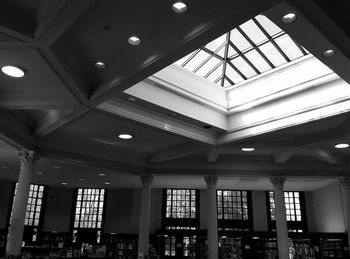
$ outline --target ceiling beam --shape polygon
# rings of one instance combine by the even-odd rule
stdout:
[[[177,47],[165,53],[161,53],[148,61],[137,67],[132,75],[133,76],[118,76],[102,83],[95,92],[92,97],[92,105],[98,105],[106,101],[117,94],[127,89],[133,85],[143,80],[195,50],[208,43],[208,37],[211,39],[215,39],[223,34],[254,16],[263,12],[278,3],[283,2],[280,0],[266,0],[264,1],[254,0],[243,1],[235,5],[235,8],[228,8],[228,5],[223,5],[220,13],[218,12],[219,8],[216,8],[215,13],[222,16],[217,19],[210,19],[188,32],[184,31],[187,36],[179,41],[174,43]]]
[[[51,7],[51,15],[46,15],[47,19],[37,26],[36,30],[35,37],[39,44],[48,47],[52,45],[58,38],[62,36],[65,31],[91,6],[94,2],[93,0],[75,0],[73,1],[67,0],[63,1],[56,1],[60,6]]]
[[[149,162],[152,163],[156,163],[163,162],[180,158],[182,157],[191,155],[202,152],[208,149],[208,146],[206,145],[201,144],[197,143],[188,143],[176,146],[163,150],[152,153],[149,156]]]
[[[303,152],[308,155],[315,158],[328,163],[331,164],[344,164],[344,157],[341,155],[337,153],[331,151],[320,146],[306,146],[302,148]]]
[[[69,111],[55,110],[47,111],[45,112],[47,113],[42,115],[40,120],[38,120],[36,129],[35,130],[35,134],[40,137],[47,135],[52,132],[67,124],[88,112],[89,110],[87,107],[83,106],[73,111]]]
[[[33,42],[35,26],[34,21],[32,17],[25,13],[10,7],[4,4],[1,4],[0,9],[0,33],[5,35],[10,38],[17,41],[24,42]]]
[[[289,160],[296,152],[299,149],[295,147],[291,147],[293,148],[289,148],[279,149],[275,150],[272,155],[274,163],[279,164],[283,164]]]
[[[36,145],[36,139],[31,133],[31,131],[27,124],[24,123],[21,119],[17,117],[9,111],[0,109],[0,139],[9,145],[18,150],[24,150],[22,149],[30,150],[34,150]]]
[[[135,106],[120,100],[112,99],[96,107],[100,110],[123,117],[148,125],[165,131],[169,133],[173,133],[194,140],[199,141],[206,144],[215,145],[216,141],[216,134],[207,130],[177,121],[174,118],[170,119],[168,116],[149,111]]]
[[[52,68],[52,70],[62,81],[66,87],[70,92],[77,100],[80,104],[88,104],[88,94],[85,87],[82,85],[75,82],[78,82],[78,80],[74,80],[74,77],[70,74],[67,71],[47,47],[41,47],[40,46],[39,51],[43,57],[48,63]]]
[[[121,161],[113,161],[109,159],[105,159],[96,157],[92,155],[82,154],[75,152],[71,152],[68,150],[61,150],[47,147],[39,146],[38,151],[43,157],[64,161],[71,162],[85,166],[87,165],[102,168],[112,169],[129,173],[136,174],[144,173],[144,167],[140,167],[135,165],[119,162]]]

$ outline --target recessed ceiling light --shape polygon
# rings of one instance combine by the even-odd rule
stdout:
[[[131,36],[130,38],[129,36],[128,42],[129,44],[135,46],[140,45],[141,41],[140,38],[139,38],[136,36]]]
[[[187,5],[185,3],[181,2],[177,2],[173,4],[172,7],[173,11],[176,13],[183,13],[187,11]]]
[[[16,66],[6,65],[8,66],[3,66],[1,69],[3,73],[9,76],[19,78],[24,76],[25,74],[24,70],[21,68]]]
[[[44,173],[39,171],[35,173],[38,175],[43,175]]]
[[[102,61],[98,61],[94,63],[94,66],[99,69],[104,69],[106,67],[105,63],[101,62]]]
[[[105,174],[104,173],[100,173],[97,175],[101,176],[105,176]]]
[[[110,185],[110,182],[105,182],[105,185]]]
[[[241,150],[245,152],[250,152],[255,150],[255,148],[251,147],[243,147]]]
[[[294,13],[289,13],[285,15],[282,18],[282,22],[288,24],[292,23],[297,19],[297,15]]]
[[[338,143],[340,144],[336,144],[335,147],[335,148],[340,149],[348,148],[349,146],[349,144],[345,143]]]
[[[130,102],[136,102],[136,98],[132,97],[129,97],[127,100]]]
[[[128,140],[133,138],[133,136],[129,134],[125,133],[121,133],[123,134],[119,134],[118,137],[121,139]]]
[[[60,169],[61,167],[62,166],[54,165],[53,168],[56,169]]]
[[[82,178],[77,179],[80,181],[84,181],[86,179]]]
[[[334,56],[335,54],[335,50],[331,49],[330,49],[328,50],[327,50],[323,52],[323,56],[328,58]]]
[[[69,183],[65,182],[60,183],[63,185],[67,185]]]

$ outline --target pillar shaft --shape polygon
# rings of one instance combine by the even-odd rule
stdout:
[[[206,175],[205,180],[207,184],[208,200],[208,217],[207,228],[208,234],[207,232],[208,243],[207,241],[208,247],[208,259],[218,259],[218,236],[217,213],[216,190],[216,186],[218,178],[217,176],[207,176]]]
[[[341,198],[343,209],[343,213],[344,221],[348,237],[348,245],[350,248],[350,239],[349,235],[350,231],[350,178],[346,177],[340,177],[339,180],[341,191]]]
[[[285,179],[284,177],[271,177],[270,180],[273,185],[275,193],[276,216],[277,243],[278,247],[278,253],[279,259],[289,259],[288,235],[288,231],[286,217],[286,213],[284,197],[284,192],[283,190]]]
[[[151,190],[150,186],[153,180],[153,176],[151,175],[143,175],[141,176],[142,190],[141,207],[140,214],[139,227],[139,231],[138,252],[139,256],[143,257],[144,255],[148,255],[149,251],[149,234],[150,224],[151,194]]]
[[[31,181],[34,169],[34,164],[38,157],[34,152],[28,151],[21,151],[18,153],[21,164],[16,196],[14,202],[8,237],[6,248],[6,255],[12,255],[16,256],[21,253],[21,249],[23,234],[26,211]]]

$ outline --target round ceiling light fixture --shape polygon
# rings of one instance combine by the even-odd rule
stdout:
[[[323,56],[327,58],[331,57],[335,55],[335,50],[331,49],[327,50],[322,53]]]
[[[295,22],[296,18],[297,20],[297,15],[294,13],[289,13],[285,15],[282,18],[282,22],[286,24],[290,24],[294,22]]]
[[[255,148],[251,147],[243,147],[241,150],[244,152],[251,152],[255,150]]]
[[[106,66],[104,62],[98,61],[94,63],[95,68],[102,69],[104,69]]]
[[[36,172],[37,175],[43,175],[44,173],[40,171]]]
[[[105,174],[104,173],[100,173],[97,175],[101,176],[105,176]]]
[[[105,182],[105,185],[110,185],[110,182]]]
[[[69,183],[65,182],[60,183],[63,185],[67,185]]]
[[[136,102],[137,101],[136,98],[132,97],[128,97],[127,100],[130,102]]]
[[[187,10],[187,5],[185,3],[181,2],[175,2],[172,6],[172,10],[176,13],[181,13],[179,14],[186,12]]]
[[[135,36],[131,36],[130,38],[129,36],[128,42],[130,45],[137,46],[141,44],[141,41],[139,37]]]
[[[24,76],[25,75],[25,71],[21,68],[16,66],[10,65],[5,65],[7,66],[3,66],[1,69],[3,73],[11,77],[20,78]]]
[[[130,134],[124,133],[122,133],[118,135],[118,138],[126,140],[129,140],[133,138],[134,137]]]
[[[338,143],[340,144],[336,144],[335,147],[335,148],[340,149],[348,148],[349,146],[349,144],[345,143]]]

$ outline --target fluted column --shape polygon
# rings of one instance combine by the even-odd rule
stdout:
[[[288,231],[286,217],[286,213],[283,187],[284,189],[285,177],[280,177],[275,176],[270,178],[270,182],[272,183],[275,193],[276,216],[277,243],[278,247],[278,253],[279,259],[289,259],[288,236]]]
[[[139,225],[139,230],[138,253],[139,257],[143,257],[144,255],[148,255],[149,251],[149,240],[150,218],[151,196],[151,189],[150,187],[153,180],[153,176],[150,174],[147,174],[140,176],[140,178],[142,185],[142,192],[141,205]]]
[[[23,234],[25,218],[26,210],[28,199],[31,181],[34,169],[34,164],[39,158],[37,154],[33,151],[19,151],[18,154],[20,162],[20,171],[17,188],[17,192],[14,201],[12,217],[10,224],[8,239],[6,249],[6,255],[12,255],[16,256],[21,253],[21,249]]]
[[[350,235],[349,237],[350,229],[350,177],[340,177],[339,180],[341,191],[341,198],[343,209],[343,215],[347,233],[348,237],[348,245],[350,248]]]
[[[204,178],[206,182],[207,186],[208,198],[208,212],[207,232],[208,243],[207,241],[208,247],[208,259],[218,259],[218,233],[217,216],[216,187],[218,179],[218,176],[205,176]]]

